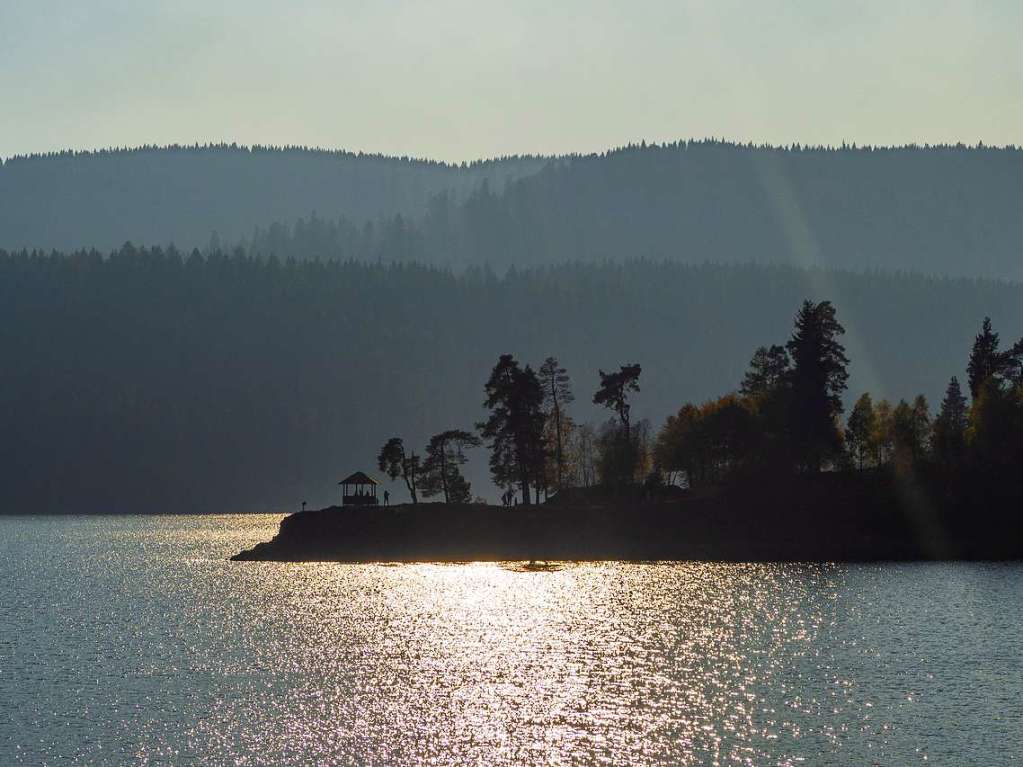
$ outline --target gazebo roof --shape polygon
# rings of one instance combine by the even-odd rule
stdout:
[[[337,484],[342,485],[356,484],[370,485],[378,485],[377,481],[376,481],[361,471],[357,471]]]

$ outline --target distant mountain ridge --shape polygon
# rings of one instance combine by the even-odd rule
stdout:
[[[912,270],[933,274],[1023,279],[1023,152],[1017,149],[944,147],[783,149],[712,142],[690,142],[667,146],[631,147],[599,157],[582,157],[512,183],[494,214],[519,240],[511,250],[532,254],[534,263],[547,263],[558,253],[594,260],[628,257],[664,258],[694,262],[754,262],[860,269]]]
[[[225,251],[242,242],[248,251],[281,258],[419,262],[457,267],[487,264],[499,269],[579,261],[623,261],[640,258],[698,263],[764,263],[1023,280],[1023,151],[1017,148],[946,146],[781,148],[707,140],[624,147],[598,154],[551,157],[512,157],[463,165],[303,148],[175,147],[15,158],[0,166],[0,248],[112,248],[127,240],[140,244],[175,243],[184,250],[209,244],[214,231]]]
[[[207,246],[213,234],[227,244],[251,233],[255,227],[277,220],[292,222],[317,210],[323,216],[343,215],[361,221],[400,215],[421,216],[430,197],[443,191],[460,200],[485,180],[499,188],[523,174],[537,171],[547,160],[537,157],[511,157],[456,164],[421,159],[299,147],[240,146],[223,144],[64,152],[8,158],[0,166],[0,248],[72,249],[82,246],[109,250],[127,241],[149,244],[172,242],[185,249]]]

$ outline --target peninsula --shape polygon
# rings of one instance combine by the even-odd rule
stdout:
[[[508,354],[501,355],[484,388],[489,418],[473,432],[450,428],[431,437],[422,456],[400,436],[391,437],[381,448],[376,465],[391,480],[404,482],[411,504],[378,506],[377,481],[359,471],[342,481],[342,506],[288,516],[274,539],[235,556],[240,560],[430,561],[499,560],[643,560],[836,561],[967,559],[1023,559],[1023,478],[1018,467],[1023,448],[1023,338],[1004,351],[989,318],[984,320],[967,362],[970,402],[953,376],[934,419],[923,395],[893,405],[862,393],[842,425],[848,361],[839,339],[844,331],[830,302],[803,302],[788,343],[757,348],[738,390],[701,404],[685,403],[652,438],[648,424],[632,420],[632,396],[640,392],[641,364],[629,363],[609,372],[601,371],[592,402],[614,414],[599,430],[575,426],[565,407],[575,399],[569,374],[552,356],[535,371]],[[500,508],[474,497],[462,469],[468,453],[486,442],[492,481],[504,490]],[[444,498],[443,503],[419,503],[419,496]]]
[[[531,560],[589,560],[843,561],[992,560],[1023,559],[1023,524],[1013,509],[1023,507],[1023,494],[1017,488],[996,498],[942,492],[936,501],[933,480],[897,478],[890,473],[823,473],[809,477],[696,491],[672,498],[607,498],[598,502],[504,507],[479,504],[420,503],[416,505],[333,507],[286,516],[275,538],[233,556],[238,561],[437,562]]]

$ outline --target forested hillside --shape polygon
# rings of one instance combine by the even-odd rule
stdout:
[[[850,400],[864,390],[897,399],[923,392],[936,403],[950,375],[963,375],[967,352],[985,314],[1011,339],[1023,335],[1023,285],[772,266],[702,266],[636,261],[625,264],[576,264],[513,270],[501,276],[482,268],[455,273],[412,264],[317,263],[123,248],[106,258],[95,252],[67,256],[0,253],[0,512],[59,511],[247,511],[295,508],[301,500],[322,505],[334,499],[336,481],[354,469],[373,470],[378,447],[396,434],[417,449],[441,429],[470,428],[483,417],[484,383],[499,354],[509,352],[534,366],[556,354],[573,379],[577,400],[570,413],[580,422],[607,418],[588,404],[598,383],[597,371],[636,361],[643,365],[642,391],[634,396],[634,419],[649,418],[656,427],[684,401],[697,401],[738,387],[753,348],[787,339],[794,314],[804,297],[835,302],[851,363]],[[467,471],[476,491],[496,497],[486,484],[485,458],[478,454]]]
[[[214,232],[226,243],[251,233],[255,226],[277,220],[289,222],[315,212],[332,217],[343,215],[359,221],[397,216],[421,216],[430,197],[443,191],[459,201],[486,179],[498,189],[511,179],[538,169],[545,162],[538,158],[512,158],[461,165],[340,151],[220,145],[155,147],[91,152],[65,152],[9,159],[0,166],[0,248],[74,248],[82,245],[110,249],[127,241],[206,246]]]
[[[864,269],[910,270],[928,274],[1023,279],[1023,151],[980,147],[829,148],[774,148],[706,141],[657,146],[632,146],[597,155],[554,158],[512,158],[463,166],[341,152],[220,146],[61,154],[9,160],[0,169],[0,248],[117,247],[127,241],[207,248],[215,231],[225,251],[240,242],[253,252],[288,257],[422,262],[459,268],[487,264],[496,269],[580,261],[663,259],[693,263],[767,263]]]
[[[483,186],[461,204],[446,196],[434,197],[423,220],[392,219],[367,226],[349,217],[338,221],[314,220],[259,230],[250,242],[255,251],[299,258],[310,255],[391,260],[413,260],[456,266],[485,263],[496,267],[541,265],[576,260],[595,262],[641,258],[699,263],[767,263],[861,269],[911,270],[931,274],[1023,280],[1023,154],[1020,150],[955,147],[872,149],[780,149],[711,142],[691,142],[665,146],[634,146],[596,156],[564,158],[501,189]]]

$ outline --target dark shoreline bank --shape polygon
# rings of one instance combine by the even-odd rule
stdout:
[[[694,560],[737,561],[846,561],[1023,560],[1023,527],[1017,514],[1004,511],[1017,508],[1018,498],[965,497],[952,493],[930,493],[918,479],[909,480],[886,474],[823,474],[812,477],[715,489],[673,500],[607,499],[583,505],[497,506],[428,504],[326,509],[296,513],[285,518],[275,538],[231,557],[237,561],[437,562],[530,560],[623,561]]]

